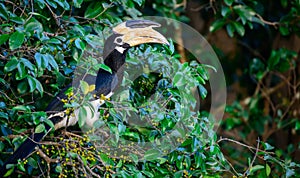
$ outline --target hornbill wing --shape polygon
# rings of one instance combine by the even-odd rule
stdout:
[[[112,91],[113,92],[119,83],[119,80],[117,74],[111,74],[107,72],[102,71],[97,74],[102,76],[101,77],[97,77],[96,82],[96,84],[95,91],[94,91],[97,96],[100,96],[102,94],[105,96],[109,95]]]
[[[86,82],[90,85],[95,85],[96,82],[95,90],[91,92],[96,95],[99,96],[102,94],[105,96],[109,95],[117,86],[119,82],[118,83],[120,77],[119,78],[116,74],[112,74],[108,72],[103,70],[99,70],[98,75],[102,77],[91,76],[93,75],[88,75],[83,79],[82,80]],[[66,93],[73,85],[73,89],[79,89],[80,80],[73,82],[73,84],[69,84],[67,87],[60,91],[60,92],[48,105],[45,110],[51,114],[52,113],[56,113],[65,110],[64,106],[64,102],[61,101],[63,100],[67,100],[68,98],[66,94]],[[54,124],[56,123],[54,120]]]
[[[66,108],[63,107],[64,103],[60,100],[65,99],[67,99],[67,95],[65,94],[70,87],[72,87],[72,85],[70,84],[58,93],[48,105],[45,110],[46,112],[50,112],[51,114],[51,112],[55,113],[56,112],[62,111]]]
[[[68,85],[56,95],[53,99],[48,105],[45,110],[45,111],[50,113],[55,113],[61,111],[62,111],[66,108],[62,107],[64,106],[64,102],[61,101],[63,100],[67,100],[68,98],[66,94],[72,87],[73,85],[73,89],[78,89],[80,86],[80,80],[77,80],[72,83]],[[96,80],[96,76],[93,76],[88,74],[85,78],[81,79],[86,82],[90,85],[94,85]]]

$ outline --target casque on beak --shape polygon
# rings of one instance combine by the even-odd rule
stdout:
[[[138,45],[146,43],[156,43],[165,44],[169,45],[169,43],[165,37],[161,34],[153,29],[154,27],[158,27],[162,26],[158,23],[148,20],[129,20],[127,21],[122,23],[113,28],[113,32],[118,34],[123,35],[123,42],[127,43],[128,44],[132,47]]]

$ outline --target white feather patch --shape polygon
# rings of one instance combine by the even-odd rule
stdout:
[[[104,100],[98,99],[99,100],[95,100],[91,102],[90,102],[93,108],[91,111],[91,109],[90,108],[86,108],[87,112],[86,125],[90,127],[93,127],[93,125],[99,118],[100,112],[99,114],[98,108],[99,110],[100,106],[104,104],[105,102]],[[113,95],[113,92],[110,92],[109,94],[104,97],[109,98]],[[91,113],[93,109],[94,112],[95,110],[94,114],[92,113]]]
[[[121,53],[122,55],[126,49],[127,48],[124,48],[120,46],[116,46],[115,49]]]
[[[93,125],[99,118],[100,113],[98,112],[99,107],[105,103],[105,101],[100,99],[95,100],[90,102],[92,108],[85,106],[84,107],[87,112],[87,116],[85,119],[86,125],[89,127],[93,127]],[[49,116],[49,119],[56,116],[63,117],[63,119],[59,122],[55,124],[55,130],[62,128],[62,127],[71,126],[75,125],[78,121],[78,117],[79,109],[78,109],[74,111],[74,114],[68,115],[65,114],[65,111],[60,112]],[[113,95],[113,92],[110,92],[109,94],[104,97],[109,98]]]

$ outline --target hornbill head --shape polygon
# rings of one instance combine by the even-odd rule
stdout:
[[[129,20],[118,25],[112,29],[113,34],[106,39],[104,46],[103,54],[104,64],[111,68],[112,74],[108,74],[108,72],[101,69],[101,67],[98,73],[96,80],[96,94],[102,94],[107,95],[119,86],[122,80],[124,72],[124,66],[126,57],[126,53],[130,47],[131,47],[146,43],[150,43],[169,44],[166,38],[154,29],[152,29],[156,27],[160,27],[160,24],[149,20]]]
[[[153,29],[153,27],[160,27],[160,24],[149,20],[129,20],[125,22],[124,22],[113,28],[114,33],[116,34],[120,34],[121,36],[117,38],[115,43],[117,44],[122,41],[126,43],[131,47],[142,44],[147,43],[155,43],[168,44],[168,42],[165,37],[158,32]]]
[[[166,38],[158,32],[152,28],[159,27],[160,27],[160,24],[149,20],[129,20],[127,21],[122,23],[113,28],[113,35],[112,35],[105,41],[103,56],[105,60],[114,50],[115,50],[124,55],[126,51],[131,47],[136,46],[141,44],[150,43],[169,44]]]

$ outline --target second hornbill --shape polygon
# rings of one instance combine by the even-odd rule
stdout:
[[[122,81],[124,70],[124,66],[127,52],[129,48],[135,46],[146,43],[152,43],[169,44],[166,38],[158,32],[153,29],[153,27],[159,27],[161,24],[147,20],[129,20],[122,23],[113,28],[113,34],[107,38],[104,45],[103,55],[104,63],[112,70],[109,72],[100,68],[96,76],[87,76],[84,80],[90,85],[95,85],[95,90],[91,92],[97,96],[103,95],[106,97],[111,97],[115,89],[119,86]],[[55,97],[53,101],[50,102],[45,111],[53,113],[48,118],[53,122],[55,130],[65,127],[71,126],[76,124],[79,118],[72,116],[66,112],[66,108],[64,108],[64,100],[67,96],[66,92],[71,85],[70,85]],[[8,159],[0,169],[0,177],[2,177],[6,174],[7,170],[6,166],[9,164],[16,164],[19,159],[23,159],[28,156],[51,129],[51,126],[46,125],[46,132],[38,133],[33,134],[23,142],[13,154]],[[87,125],[92,126],[95,121],[99,118],[99,113],[95,114],[88,114],[86,121]],[[90,101],[95,111],[98,111],[99,106],[104,103],[100,101],[101,97],[97,97]]]

